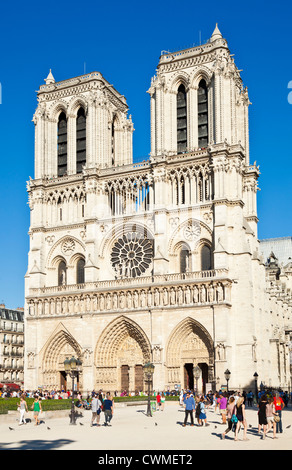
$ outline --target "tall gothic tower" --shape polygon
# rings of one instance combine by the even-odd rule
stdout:
[[[38,93],[39,104],[33,120],[35,124],[35,179],[69,176],[82,173],[83,168],[87,170],[91,168],[103,168],[132,163],[132,137],[133,127],[131,119],[127,117],[128,108],[125,97],[116,91],[113,86],[108,83],[98,71],[82,76],[56,83],[51,70],[44,85],[40,86]]]
[[[259,168],[249,162],[248,95],[226,41],[216,27],[209,41],[199,46],[161,56],[149,90],[151,106],[151,155],[148,161],[132,164],[132,124],[125,98],[97,72],[62,81],[56,82],[51,72],[38,92],[38,105],[34,116],[35,132],[35,176],[28,183],[29,204],[31,209],[30,246],[26,279],[26,299],[25,388],[32,389],[40,385],[49,389],[67,387],[64,360],[73,354],[83,360],[77,386],[82,390],[140,390],[144,389],[143,365],[150,360],[155,364],[153,389],[195,388],[194,370],[200,370],[199,390],[216,389],[225,384],[224,372],[227,368],[232,372],[230,386],[237,389],[251,386],[254,371],[269,385],[287,384],[290,377],[285,325],[292,308],[286,302],[276,303],[265,283],[265,268],[261,259],[257,237],[257,213],[256,200]],[[270,357],[269,362],[259,361],[259,357]]]
[[[151,152],[153,156],[165,154],[171,155],[190,152],[200,148],[207,148],[209,144],[229,143],[228,145],[240,144],[245,151],[245,163],[249,164],[248,113],[249,101],[247,91],[243,86],[239,71],[230,52],[226,41],[222,36],[217,25],[209,41],[204,45],[173,53],[164,53],[160,58],[157,70],[157,75],[153,78],[149,91],[151,98]]]

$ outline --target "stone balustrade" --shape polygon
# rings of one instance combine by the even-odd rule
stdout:
[[[164,308],[198,306],[230,301],[231,280],[227,276],[227,270],[223,269],[181,274],[171,274],[141,277],[133,279],[120,279],[94,282],[76,285],[47,287],[36,289],[30,289],[30,294],[28,298],[29,316],[38,316],[61,315],[100,312],[111,312],[135,309]]]

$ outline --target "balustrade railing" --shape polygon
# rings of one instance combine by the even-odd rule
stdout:
[[[79,284],[65,285],[36,288],[31,288],[29,292],[30,296],[43,295],[51,295],[61,293],[67,293],[83,291],[102,290],[106,290],[114,288],[133,288],[141,286],[154,284],[159,285],[166,283],[170,283],[186,281],[196,281],[215,278],[225,278],[229,270],[225,269],[211,269],[213,270],[208,270],[184,273],[177,273],[148,276],[142,276],[134,278],[124,278],[109,280],[104,280]]]

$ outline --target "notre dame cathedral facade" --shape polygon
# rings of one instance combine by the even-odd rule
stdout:
[[[290,383],[289,345],[291,326],[291,302],[292,270],[288,267],[281,278],[263,263],[257,236],[257,198],[259,167],[249,162],[249,97],[226,41],[216,26],[210,40],[203,45],[161,56],[149,89],[151,116],[151,152],[148,161],[133,163],[132,152],[133,125],[125,98],[98,72],[56,82],[51,72],[38,91],[38,104],[33,120],[35,127],[35,176],[27,184],[31,217],[29,233],[30,247],[25,284],[25,388],[32,389],[42,386],[48,389],[67,387],[64,360],[73,355],[83,362],[78,378],[78,389],[85,391],[94,389],[135,391],[146,389],[142,366],[150,360],[154,365],[153,389],[195,388],[194,367],[199,366],[198,390],[218,389],[225,384],[224,372],[227,368],[231,373],[229,387],[239,389],[252,386],[255,371],[264,385],[288,387]]]

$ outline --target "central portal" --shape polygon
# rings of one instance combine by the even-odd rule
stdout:
[[[130,385],[133,381],[135,392],[145,391],[144,390],[143,365],[136,365],[133,367],[128,366],[130,365],[122,365],[121,368],[121,389],[124,393],[124,391],[130,391],[131,387]],[[130,376],[134,373],[134,377]]]
[[[96,369],[96,387],[112,391],[125,391],[130,392],[143,391],[144,387],[144,377],[143,364],[149,362],[151,355],[151,346],[146,335],[136,323],[122,315],[108,325],[101,336],[96,348],[96,357],[95,361],[98,366]]]
[[[129,366],[127,365],[122,365],[121,368],[121,390],[124,391],[128,391],[129,389]]]

